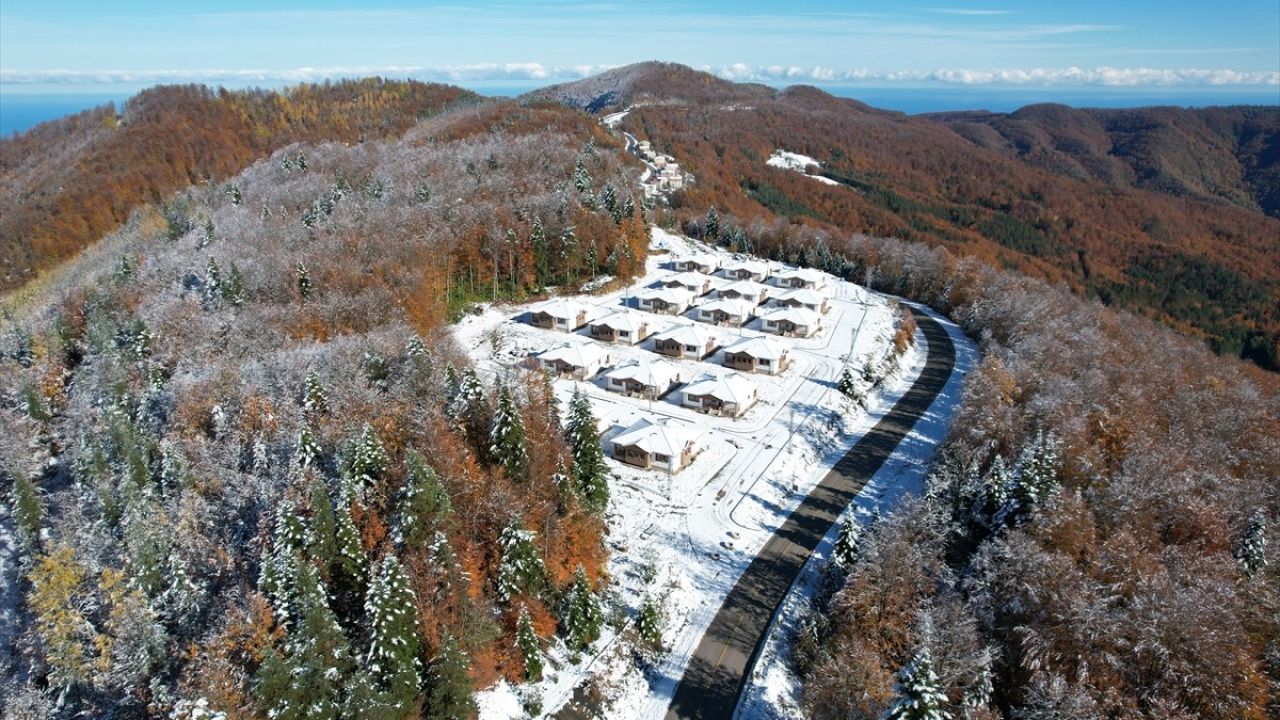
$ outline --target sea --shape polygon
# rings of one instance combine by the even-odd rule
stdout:
[[[1095,107],[1118,108],[1163,105],[1194,107],[1229,105],[1280,105],[1280,87],[1254,88],[1213,87],[1207,88],[1101,88],[953,87],[878,87],[862,85],[832,85],[821,88],[836,96],[856,99],[874,107],[912,114],[965,110],[985,110],[995,112],[1011,112],[1028,104],[1057,103],[1075,107]],[[112,102],[119,108],[123,102],[143,88],[124,86],[105,90],[102,86],[37,88],[25,85],[0,84],[0,139],[28,130],[37,124]],[[477,85],[468,88],[487,96],[515,96],[536,89],[537,85]]]

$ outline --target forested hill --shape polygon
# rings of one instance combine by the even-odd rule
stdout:
[[[120,225],[139,206],[160,201],[192,185],[233,176],[255,160],[291,143],[333,141],[352,143],[378,138],[396,138],[422,119],[461,104],[479,102],[479,96],[454,86],[370,79],[298,86],[282,91],[215,91],[203,86],[165,86],[143,91],[119,109],[110,104],[38,126],[29,131],[0,141],[0,283],[0,292],[22,285],[39,272],[54,267]]]
[[[1038,105],[1005,117],[986,114],[911,116],[880,110],[806,86],[780,90],[732,83],[679,65],[644,63],[530,94],[529,100],[552,100],[599,113],[632,107],[622,127],[675,157],[698,181],[674,200],[679,218],[691,223],[713,206],[744,226],[781,217],[819,232],[848,231],[929,242],[1070,286],[1078,292],[1152,316],[1207,341],[1219,352],[1242,356],[1275,370],[1280,329],[1280,220],[1274,216],[1276,175],[1280,170],[1280,107],[1259,107],[1188,110],[1078,111]],[[822,162],[822,172],[842,186],[823,184],[765,162],[778,149],[802,153]]]

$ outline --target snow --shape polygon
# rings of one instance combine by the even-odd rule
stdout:
[[[783,169],[790,170],[804,174],[813,179],[828,185],[841,185],[836,181],[820,175],[809,175],[806,169],[810,166],[816,166],[821,167],[822,163],[811,157],[801,154],[778,149],[774,151],[770,158],[766,161],[767,165]]]
[[[615,129],[629,113],[632,108],[628,108],[625,110],[610,114],[602,117],[600,122],[611,129]]]
[[[606,430],[601,436],[607,449],[612,437],[641,420],[671,417],[704,431],[701,450],[689,466],[676,474],[630,467],[609,458],[611,497],[608,511],[611,588],[606,602],[622,606],[631,623],[647,596],[662,599],[664,653],[647,670],[636,663],[628,641],[607,623],[600,638],[576,665],[559,640],[549,649],[544,680],[520,691],[504,683],[478,694],[482,718],[521,718],[520,692],[540,693],[544,713],[551,714],[572,699],[575,687],[587,681],[600,688],[607,704],[631,718],[660,718],[699,639],[732,586],[773,531],[834,464],[895,403],[924,365],[923,338],[900,359],[899,370],[871,389],[856,371],[869,361],[877,364],[891,352],[895,327],[893,301],[841,280],[829,283],[830,307],[817,334],[808,338],[769,338],[789,349],[793,364],[779,375],[751,375],[760,399],[742,417],[710,416],[679,405],[679,390],[657,400],[627,397],[606,391],[602,381],[554,380],[557,398],[566,405],[576,386],[586,394]],[[455,336],[487,379],[508,374],[530,355],[564,344],[564,334],[523,324],[524,306],[487,306],[454,327]],[[904,444],[908,451],[893,458],[868,486],[858,504],[865,510],[873,499],[890,505],[904,492],[918,490],[925,463],[951,414],[943,411],[924,420]],[[728,254],[654,227],[651,246],[668,252],[650,254],[645,274],[629,289],[574,298],[603,314],[621,308],[635,288],[651,286],[676,274],[671,261],[707,251],[729,262]],[[772,640],[751,690],[755,705],[783,701],[786,694],[785,635]],[[662,358],[680,368],[684,379],[726,375],[722,350],[703,361]],[[835,389],[846,358],[852,363],[860,390],[867,394],[867,411]],[[655,361],[651,340],[635,346],[609,346],[612,364]],[[724,345],[763,335],[756,319],[743,328],[713,328]],[[950,404],[958,398],[958,372],[948,387]],[[590,342],[582,329],[575,340]],[[785,612],[778,627],[788,627]]]

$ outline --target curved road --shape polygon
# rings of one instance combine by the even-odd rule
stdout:
[[[927,363],[917,379],[886,415],[844,456],[792,513],[767,542],[731,590],[700,641],[675,692],[666,717],[672,719],[731,719],[747,678],[763,646],[772,617],[785,598],[802,567],[839,516],[886,461],[945,386],[954,368],[955,348],[944,327],[926,314],[913,308],[919,328],[928,341]]]

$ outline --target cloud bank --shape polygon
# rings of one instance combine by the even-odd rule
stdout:
[[[769,83],[862,84],[900,84],[915,83],[962,86],[1184,87],[1227,86],[1280,86],[1280,72],[1185,68],[1181,69],[1097,67],[1013,69],[952,69],[887,71],[866,69],[838,69],[819,66],[749,65],[740,63],[722,66],[702,66],[703,70],[729,80]],[[611,65],[546,66],[535,62],[431,66],[309,67],[281,70],[256,69],[126,70],[83,71],[58,69],[44,70],[0,69],[0,84],[116,84],[203,83],[270,84],[312,82],[335,78],[376,76],[456,83],[551,82],[578,79],[615,67]]]

